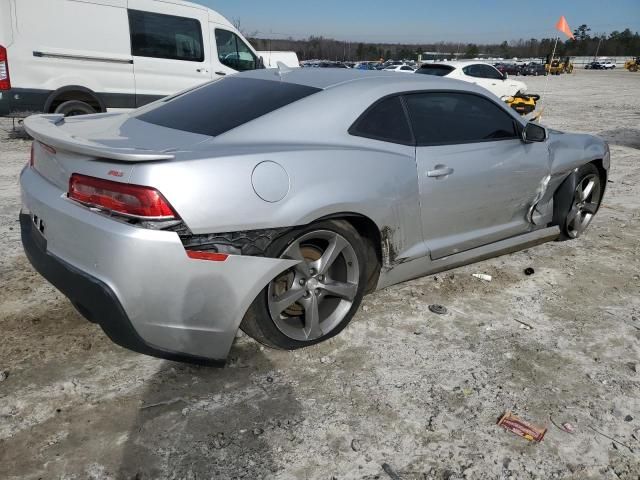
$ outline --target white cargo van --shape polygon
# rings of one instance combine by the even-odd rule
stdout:
[[[246,39],[220,14],[202,6],[179,0],[0,0],[0,115],[28,112],[52,112],[73,115],[106,111],[111,109],[136,108],[162,97],[216,78],[240,71],[263,68],[262,60]]]

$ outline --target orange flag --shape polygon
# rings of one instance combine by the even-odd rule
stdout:
[[[556,22],[555,28],[559,31],[565,34],[567,37],[575,40],[574,36],[571,30],[565,17],[561,16],[557,23]]]

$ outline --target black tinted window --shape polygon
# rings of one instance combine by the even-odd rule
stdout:
[[[319,91],[315,88],[286,82],[231,77],[219,80],[166,100],[146,109],[135,115],[139,120],[166,127],[211,136],[216,136]]]
[[[256,69],[256,57],[248,46],[234,33],[227,30],[220,29],[216,29],[215,34],[219,60],[222,64],[239,71],[243,71]]]
[[[492,66],[484,64],[475,64],[463,68],[463,72],[468,75],[479,78],[499,79],[503,78],[502,74],[495,68]]]
[[[411,132],[404,109],[402,105],[400,97],[390,97],[378,103],[368,110],[354,125],[350,130],[350,134],[386,141],[397,143],[408,144],[413,143]]]
[[[514,119],[500,107],[491,101],[476,95],[460,93],[439,93],[412,94],[405,97],[411,120],[414,134],[418,145],[432,145],[466,143],[505,139],[517,137]]]
[[[132,55],[138,56],[200,62],[204,60],[202,36],[200,22],[195,19],[133,10],[129,10],[129,18],[131,41]]]
[[[428,65],[422,65],[415,73],[430,75],[439,76],[446,76],[454,70],[454,67],[449,66],[445,65],[432,65],[426,64]]]

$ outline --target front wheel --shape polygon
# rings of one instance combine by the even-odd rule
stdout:
[[[569,238],[574,239],[582,235],[586,230],[599,208],[602,198],[603,189],[600,176],[596,167],[590,163],[580,168],[578,172],[578,180],[575,188],[570,210],[566,215],[562,228],[564,235]]]
[[[347,325],[358,309],[365,291],[368,275],[366,260],[367,243],[348,222],[339,220],[326,220],[297,229],[293,229],[273,242],[267,249],[267,256],[299,260],[299,264],[276,277],[258,296],[249,309],[242,322],[241,329],[256,340],[270,347],[291,350],[315,344],[337,335]]]

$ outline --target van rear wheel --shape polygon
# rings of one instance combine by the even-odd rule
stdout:
[[[62,114],[66,117],[82,115],[98,113],[90,105],[84,102],[76,100],[71,100],[59,104],[53,113]]]

